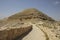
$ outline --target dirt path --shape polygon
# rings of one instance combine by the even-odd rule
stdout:
[[[21,40],[46,40],[44,32],[38,28],[38,27],[33,24],[32,23],[33,27],[33,28],[31,32],[26,36]]]

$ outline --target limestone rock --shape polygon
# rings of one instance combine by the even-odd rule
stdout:
[[[9,29],[1,30],[0,31],[0,40],[16,40],[22,36],[23,34],[32,30],[32,26],[29,26],[27,27],[16,28],[12,28],[8,30]],[[21,39],[20,38],[20,40],[21,40]]]

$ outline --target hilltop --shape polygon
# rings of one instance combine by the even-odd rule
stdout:
[[[22,12],[16,13],[16,14],[9,17],[7,18],[10,19],[24,19],[22,20],[27,19],[35,19],[33,18],[37,19],[35,18],[44,20],[55,21],[53,19],[42,12],[36,9],[32,8],[24,10]]]

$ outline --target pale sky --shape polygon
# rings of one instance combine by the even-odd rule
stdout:
[[[35,8],[41,11],[51,17],[57,20],[60,20],[60,0],[0,0],[0,19],[6,17],[7,17],[21,11],[28,8]]]

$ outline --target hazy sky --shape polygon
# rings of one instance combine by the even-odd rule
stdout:
[[[3,18],[14,14],[23,10],[27,8],[35,8],[39,10],[52,17],[55,19],[60,20],[60,0],[0,0],[0,18]]]

